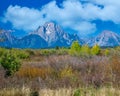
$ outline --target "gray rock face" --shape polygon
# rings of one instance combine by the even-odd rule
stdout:
[[[16,38],[13,36],[11,31],[9,30],[10,31],[4,30],[0,30],[0,45],[1,47],[16,48],[35,48],[33,49],[42,48],[47,48],[59,46],[62,47],[67,47],[71,45],[73,41],[74,41],[78,40],[81,45],[84,44],[88,44],[90,46],[95,46],[93,45],[97,44],[102,47],[110,47],[119,46],[120,44],[120,35],[117,34],[113,32],[109,31],[104,31],[100,34],[94,38],[90,39],[87,41],[84,40],[84,41],[79,38],[76,34],[69,34],[63,31],[61,27],[58,25],[52,22],[47,22],[49,23],[45,23],[42,27],[41,25],[37,30],[26,36],[20,39]]]
[[[17,39],[13,36],[11,31],[9,30],[0,30],[0,46],[3,47],[12,47],[15,43],[15,42]]]
[[[19,39],[17,45],[14,47],[21,48],[30,48],[35,49],[42,48],[46,48],[47,46],[47,42],[39,36],[37,35],[31,35],[33,34],[26,36],[21,39]]]
[[[29,35],[24,37],[20,39],[18,39],[13,36],[11,31],[4,30],[0,30],[0,45],[1,47],[14,48],[46,48],[47,46],[47,42],[39,36],[37,35]]]
[[[0,42],[0,46],[4,47],[17,48],[50,48],[58,46],[61,47],[67,47],[71,45],[73,41],[80,41],[81,45],[83,42],[83,41],[79,39],[79,37],[75,34],[69,34],[63,31],[61,27],[58,25],[52,22],[47,22],[49,23],[45,23],[42,27],[41,25],[37,30],[26,36],[20,39],[15,38],[12,34],[12,32],[3,30],[1,30],[0,38],[5,39],[3,42]]]
[[[72,42],[77,40],[80,41],[79,37],[78,36],[74,34],[74,35],[69,34],[63,31],[61,27],[58,25],[52,22],[47,22],[49,23],[45,23],[42,27],[41,25],[37,30],[32,33],[32,34],[36,34],[43,38],[48,44],[48,47],[63,46],[70,46]],[[81,41],[80,43],[82,43]]]
[[[120,36],[117,34],[111,31],[106,31],[108,30],[104,31],[100,34],[94,38],[88,41],[87,44],[91,46],[95,45],[96,44],[97,44],[102,47],[110,47],[119,46],[120,44]]]

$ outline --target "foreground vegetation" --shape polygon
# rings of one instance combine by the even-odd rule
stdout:
[[[39,50],[25,49],[10,49],[0,48],[0,81],[1,79],[0,86],[0,96],[120,96],[120,47],[110,48],[105,48],[103,49],[96,45],[91,48],[87,45],[81,46],[77,43],[79,42],[74,42],[71,47],[72,48],[61,48],[57,47],[54,49],[43,49]]]
[[[120,90],[113,88],[101,88],[97,89],[93,88],[80,88],[76,89],[68,88],[54,89],[56,90],[48,89],[42,89],[38,91],[34,91],[28,88],[24,88],[24,87],[20,89],[10,88],[12,89],[4,89],[0,91],[0,96],[120,96]]]

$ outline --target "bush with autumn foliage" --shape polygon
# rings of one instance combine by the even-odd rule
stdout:
[[[28,90],[29,94],[38,94],[38,93],[42,94],[43,93],[48,95],[51,91],[51,95],[48,96],[53,96],[52,92],[58,94],[59,92],[63,92],[65,90],[71,94],[73,95],[67,95],[70,96],[76,96],[88,94],[97,96],[101,96],[103,95],[98,95],[100,91],[104,93],[104,95],[109,94],[112,96],[114,96],[113,93],[117,94],[115,96],[119,96],[120,80],[120,51],[120,47],[110,48],[101,48],[97,45],[92,46],[94,47],[90,47],[87,45],[83,45],[81,46],[78,41],[74,41],[70,48],[61,48],[57,47],[56,49],[40,49],[36,50],[28,49],[21,50],[23,49],[10,49],[0,48],[0,81],[1,79],[0,86],[0,94],[3,94],[3,92],[11,92],[16,91],[16,93],[20,94],[18,90]],[[12,76],[8,78],[7,78],[3,75],[6,74]],[[65,91],[63,96],[67,96]],[[90,93],[85,89],[89,90]],[[39,91],[41,90],[46,90],[44,91]],[[10,90],[7,89],[12,89]],[[45,96],[47,95],[42,95]]]

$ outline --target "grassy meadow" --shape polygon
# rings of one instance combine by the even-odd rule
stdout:
[[[82,46],[81,46],[76,43],[75,43],[73,44],[72,44],[71,48],[61,48],[57,47],[52,49],[35,49],[37,50],[31,49],[12,49],[0,48],[0,96],[120,96],[120,47],[110,48],[100,48],[100,47],[96,45],[91,48],[86,45]]]

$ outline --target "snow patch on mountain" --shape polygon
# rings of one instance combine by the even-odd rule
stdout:
[[[36,34],[43,38],[48,44],[48,47],[63,46],[69,46],[73,43],[72,42],[77,40],[81,42],[79,43],[82,43],[82,39],[81,41],[77,35],[69,34],[63,31],[63,29],[57,24],[53,22],[49,22],[45,23],[42,27],[41,25],[37,30],[32,33],[32,34]]]
[[[92,46],[96,44],[97,44],[102,47],[110,47],[119,46],[120,44],[120,36],[114,32],[106,30],[107,31],[104,31],[100,34],[94,38],[89,40],[87,43],[88,45]]]

